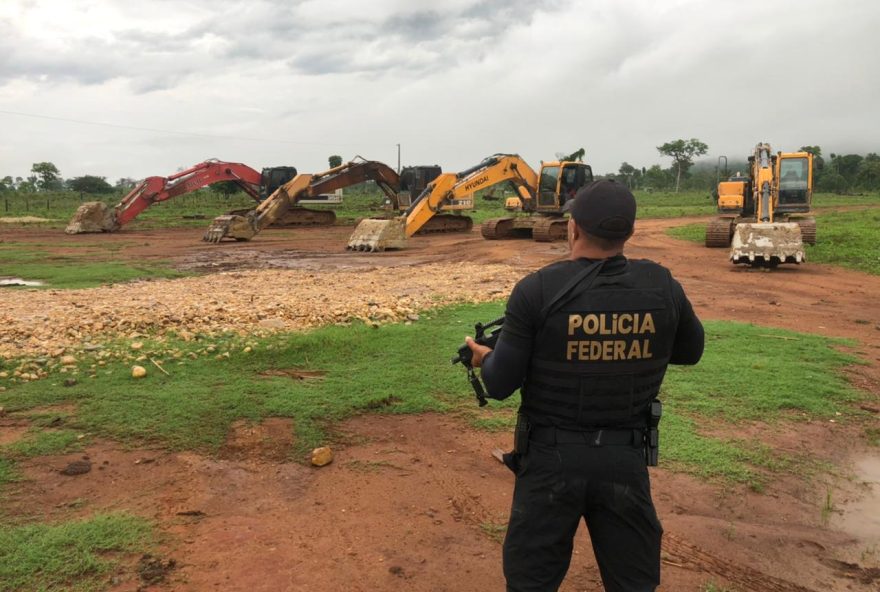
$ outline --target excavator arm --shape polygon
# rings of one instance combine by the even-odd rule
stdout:
[[[429,184],[402,216],[391,220],[367,219],[358,225],[349,241],[348,248],[353,250],[380,251],[390,248],[403,248],[407,239],[420,230],[432,218],[439,213],[473,209],[473,193],[478,190],[485,189],[506,181],[514,184],[525,209],[531,209],[535,199],[534,192],[538,184],[538,175],[525,161],[515,154],[497,154],[481,161],[478,165],[457,173],[443,173]]]
[[[396,192],[399,185],[399,176],[392,168],[378,161],[359,160],[346,163],[318,174],[299,174],[290,181],[280,187],[270,196],[253,210],[243,215],[227,215],[216,218],[204,235],[203,241],[217,243],[224,239],[248,240],[279,219],[301,199],[305,199],[368,181],[372,179],[389,198],[396,200]]]
[[[75,234],[93,232],[112,232],[131,221],[150,205],[192,192],[212,184],[225,181],[235,182],[254,199],[259,201],[259,192],[261,180],[261,173],[242,163],[234,163],[215,160],[207,160],[185,170],[166,177],[154,176],[146,178],[139,183],[110,211],[103,202],[89,202],[81,205],[66,229],[67,234]]]

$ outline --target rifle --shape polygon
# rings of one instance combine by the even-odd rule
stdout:
[[[472,363],[473,353],[466,343],[458,348],[457,355],[451,359],[452,364],[460,363],[467,369],[468,377],[473,388],[477,399],[480,406],[485,406],[487,403],[484,386],[475,372]],[[504,316],[486,324],[480,323],[475,323],[475,329],[474,340],[477,344],[489,347],[494,349],[500,335],[501,327],[504,322]]]

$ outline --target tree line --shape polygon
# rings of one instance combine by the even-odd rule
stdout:
[[[657,147],[658,152],[672,161],[668,169],[656,163],[648,167],[638,167],[624,161],[616,173],[602,174],[601,178],[613,178],[633,189],[666,191],[693,190],[713,190],[718,179],[723,180],[737,172],[747,173],[749,163],[744,159],[719,162],[696,161],[697,157],[705,155],[709,146],[696,138],[673,140]],[[880,154],[872,152],[864,155],[829,153],[827,161],[822,152],[821,146],[801,146],[799,150],[813,154],[814,170],[814,187],[818,192],[847,193],[863,190],[880,191]],[[70,191],[93,194],[126,193],[136,184],[136,180],[124,176],[111,185],[104,176],[88,175],[64,179],[56,165],[51,162],[33,163],[29,177],[0,177],[0,192],[31,193],[53,191]],[[218,184],[217,190],[225,194],[235,193],[240,189],[234,182]],[[328,159],[331,168],[342,163],[341,156],[333,155]],[[583,149],[563,159],[570,160],[580,159],[585,154]]]
[[[0,178],[0,193],[5,192],[35,193],[42,192],[72,191],[93,194],[104,194],[122,192],[126,192],[136,185],[136,180],[129,178],[120,178],[112,186],[104,176],[88,175],[66,179],[62,178],[60,171],[54,163],[50,162],[33,163],[30,173],[27,177],[13,177],[8,175]]]

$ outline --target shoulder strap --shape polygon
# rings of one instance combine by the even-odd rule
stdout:
[[[543,327],[546,319],[567,301],[566,297],[573,293],[577,293],[587,289],[590,287],[603,266],[606,260],[603,259],[592,263],[579,272],[566,283],[542,309],[540,313],[539,327]],[[580,285],[581,290],[574,290]]]

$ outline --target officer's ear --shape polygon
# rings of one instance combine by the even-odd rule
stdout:
[[[580,235],[580,229],[573,218],[568,218],[568,238],[570,243],[573,243],[579,239]]]

